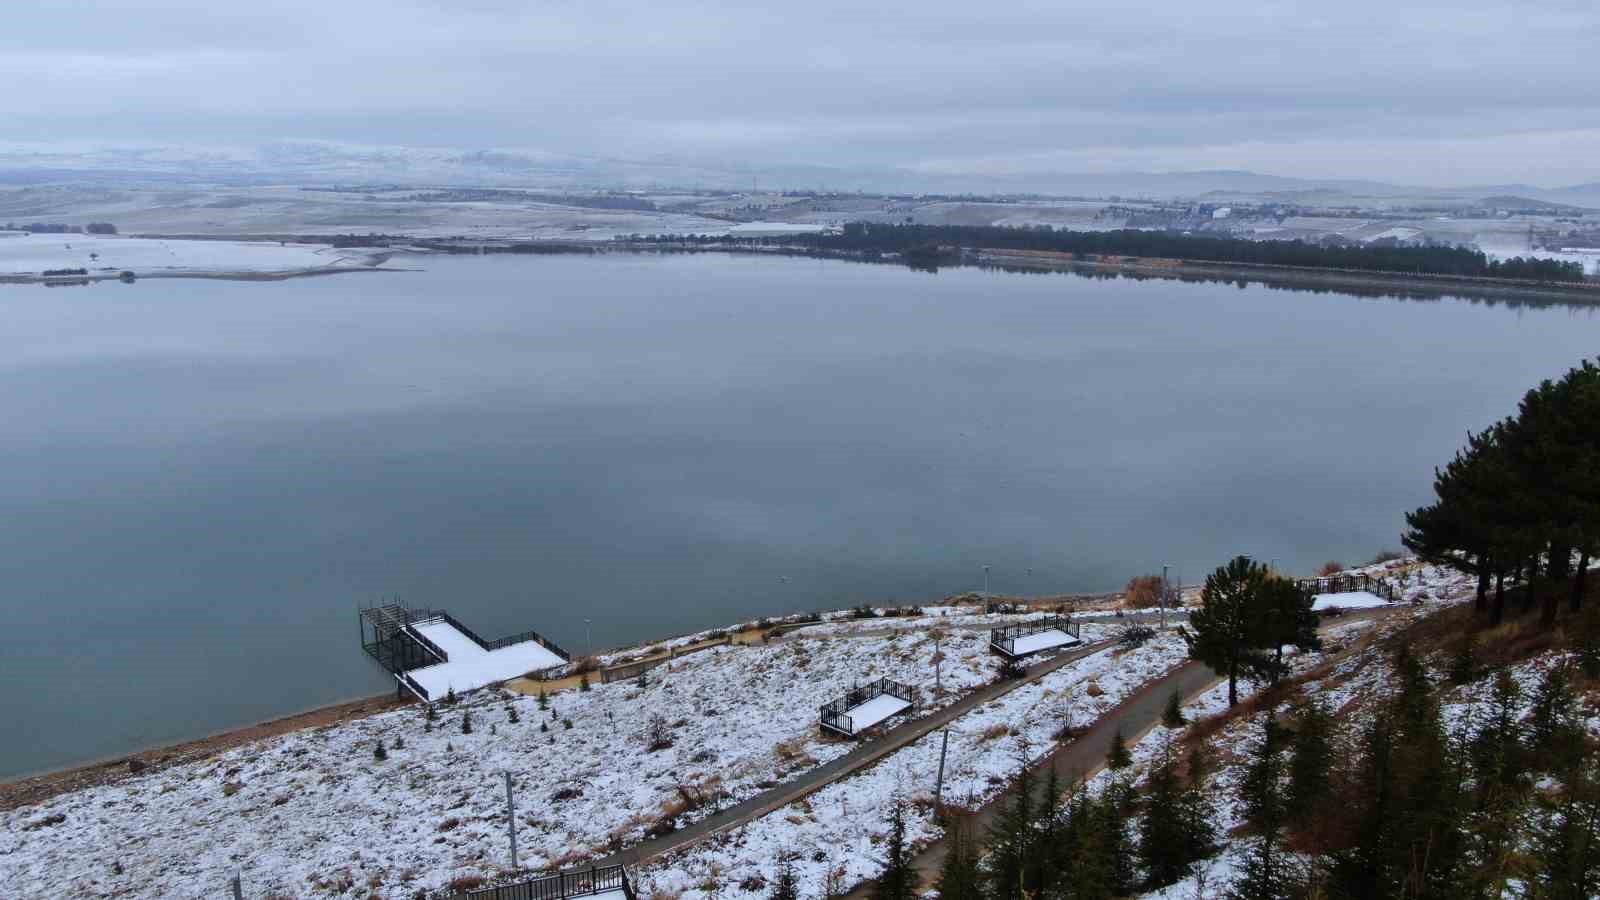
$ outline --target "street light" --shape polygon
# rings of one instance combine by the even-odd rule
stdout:
[[[593,656],[593,648],[591,622],[591,619],[585,617],[584,622],[586,629],[586,643],[587,641],[589,655]]]
[[[983,589],[983,594],[986,600],[988,599],[989,591],[989,574],[991,567],[990,565],[983,565],[982,568],[984,574]]]
[[[1163,564],[1162,569],[1162,587],[1159,605],[1161,624],[1162,629],[1165,629],[1166,623],[1165,610],[1169,596],[1169,592],[1168,573],[1170,564]]]

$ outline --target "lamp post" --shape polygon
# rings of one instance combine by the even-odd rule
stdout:
[[[1165,610],[1169,597],[1168,574],[1170,564],[1163,564],[1162,569],[1162,585],[1160,599],[1158,606],[1160,611],[1161,626],[1164,631],[1166,626],[1166,621]]]
[[[586,642],[588,646],[588,653],[591,657],[593,654],[593,645],[592,638],[591,619],[585,617],[584,622],[586,629]]]
[[[982,568],[984,576],[983,585],[983,593],[986,600],[988,599],[989,591],[989,574],[991,567],[990,565],[983,565]]]

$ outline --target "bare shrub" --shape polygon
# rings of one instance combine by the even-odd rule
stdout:
[[[655,752],[669,748],[673,745],[672,733],[664,717],[659,715],[654,715],[650,719],[646,734],[647,752]]]
[[[1324,577],[1334,575],[1345,570],[1346,566],[1341,562],[1333,560],[1328,560],[1318,570],[1318,575]]]
[[[1096,681],[1090,681],[1085,688],[1085,693],[1091,697],[1098,697],[1103,695],[1104,691]]]
[[[1378,552],[1366,565],[1377,565],[1400,560],[1405,558],[1405,555],[1399,551],[1392,549],[1385,549]]]
[[[572,663],[571,675],[580,675],[595,671],[600,667],[598,659],[593,656],[584,656]]]
[[[478,875],[464,875],[451,880],[448,884],[449,889],[456,893],[462,893],[483,887],[488,881],[485,877]]]
[[[980,735],[980,741],[988,741],[998,739],[1006,736],[1011,733],[1011,728],[1007,725],[1003,723],[996,723],[985,729]]]

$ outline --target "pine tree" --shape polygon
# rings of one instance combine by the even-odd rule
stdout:
[[[472,724],[470,714],[470,712],[464,712],[461,723],[461,734],[472,734]]]
[[[1289,868],[1290,864],[1282,846],[1282,830],[1286,822],[1285,802],[1281,788],[1283,769],[1282,753],[1286,738],[1274,718],[1269,714],[1263,717],[1262,739],[1255,749],[1241,789],[1246,821],[1255,829],[1256,837],[1246,858],[1243,877],[1229,893],[1234,900],[1277,900],[1289,896],[1293,882]]]
[[[1258,673],[1275,683],[1289,670],[1282,657],[1284,646],[1292,646],[1304,652],[1320,651],[1322,643],[1317,631],[1320,618],[1314,608],[1314,596],[1303,590],[1291,579],[1268,574],[1262,582],[1252,600],[1256,634],[1252,643],[1273,653],[1270,660],[1262,659]]]
[[[430,722],[436,720],[437,716],[436,710],[433,704],[430,703],[425,706],[425,719]]]
[[[1541,801],[1543,816],[1533,835],[1533,855],[1536,869],[1528,895],[1536,900],[1585,900],[1600,895],[1600,764],[1591,754],[1581,766],[1568,772],[1560,793]]]
[[[1187,723],[1181,707],[1182,701],[1180,692],[1175,689],[1170,695],[1162,716],[1162,725],[1168,729],[1175,730],[1184,727]]]
[[[1019,771],[1013,786],[1013,796],[990,826],[988,833],[988,854],[984,857],[982,872],[988,896],[993,900],[1021,900],[1024,886],[1024,873],[1033,852],[1036,811],[1034,805],[1034,780],[1025,757],[1019,761]]]
[[[1129,896],[1134,890],[1136,881],[1135,865],[1136,857],[1128,826],[1128,816],[1134,794],[1132,786],[1117,776],[1107,788],[1098,806],[1097,829],[1101,834],[1101,851],[1104,855],[1109,876],[1108,886],[1114,897]]]
[[[373,753],[374,760],[377,762],[383,762],[387,760],[388,754],[383,741],[380,739],[374,744]]]
[[[1113,735],[1106,762],[1108,768],[1114,772],[1120,771],[1132,765],[1132,758],[1126,743],[1122,727],[1119,723]]]
[[[778,872],[769,896],[769,900],[799,900],[798,886],[792,863],[786,859],[780,863]]]
[[[1142,816],[1139,821],[1138,861],[1146,874],[1143,889],[1148,892],[1176,882],[1187,876],[1189,869],[1187,823],[1176,763],[1170,744],[1163,748],[1162,755],[1148,776]]]
[[[1521,715],[1521,688],[1505,669],[1496,672],[1488,705],[1474,717],[1467,750],[1479,785],[1485,787],[1492,785],[1515,787],[1525,781],[1526,768]]]
[[[401,750],[405,748],[404,740],[402,736],[397,736],[394,742],[394,750]]]
[[[911,865],[910,851],[906,843],[906,830],[903,801],[897,796],[891,804],[888,817],[889,831],[885,844],[884,870],[877,880],[872,895],[875,900],[913,900],[916,894],[916,874]]]
[[[1332,740],[1333,721],[1325,706],[1314,699],[1301,705],[1295,717],[1295,730],[1284,809],[1286,823],[1298,826],[1308,823],[1317,815],[1322,804],[1329,794],[1333,754]]]
[[[1477,679],[1479,668],[1475,651],[1475,643],[1471,634],[1463,636],[1455,642],[1450,661],[1448,679],[1451,684],[1459,686],[1469,684]]]
[[[544,687],[541,685],[537,698],[538,702],[538,708],[541,710],[545,710],[549,708],[549,704],[547,694]]]
[[[591,690],[590,682],[587,673],[580,675],[579,690],[583,692],[587,692]]]
[[[984,900],[979,864],[980,849],[972,834],[972,823],[966,815],[956,812],[951,817],[946,829],[947,851],[935,887],[939,900]]]
[[[514,705],[508,707],[508,722],[512,724],[517,724],[520,720],[519,714],[517,709]]]
[[[1258,596],[1268,579],[1267,569],[1240,555],[1207,577],[1202,593],[1202,607],[1191,612],[1188,625],[1179,629],[1187,645],[1191,657],[1204,663],[1228,678],[1230,707],[1237,704],[1237,682],[1240,677],[1253,678],[1266,675],[1273,671],[1273,659],[1262,651],[1263,630],[1258,622],[1259,608]]]
[[[1555,665],[1546,672],[1535,694],[1529,722],[1528,737],[1533,756],[1547,771],[1564,772],[1579,762],[1583,753],[1584,728],[1575,708],[1575,699],[1569,672],[1565,665]]]
[[[1198,743],[1191,748],[1187,761],[1188,783],[1180,798],[1184,826],[1185,856],[1189,861],[1198,861],[1211,855],[1217,850],[1215,828],[1216,812],[1214,800],[1206,785],[1208,771],[1204,746]]]

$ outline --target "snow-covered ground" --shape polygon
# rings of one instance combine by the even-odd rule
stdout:
[[[885,812],[895,796],[918,802],[907,810],[908,840],[923,842],[939,836],[926,802],[932,796],[942,738],[935,732],[891,754],[876,765],[737,829],[650,864],[636,874],[642,897],[679,895],[683,900],[758,896],[767,892],[757,884],[772,882],[780,857],[792,857],[802,896],[823,896],[830,879],[846,888],[880,871],[880,841],[887,831]],[[1170,631],[1133,650],[1106,649],[1070,664],[956,719],[951,725],[944,791],[946,802],[977,806],[998,795],[1023,759],[1037,760],[1053,748],[1055,736],[1064,725],[1085,725],[1187,659],[1183,641]]]
[[[1314,595],[1313,610],[1320,611],[1332,609],[1356,609],[1381,608],[1390,605],[1388,601],[1369,592],[1362,591]]]
[[[141,275],[165,272],[285,272],[332,267],[362,267],[370,264],[369,250],[339,249],[318,245],[257,242],[196,240],[166,240],[75,234],[36,234],[0,240],[0,275],[41,273],[45,270],[86,268],[91,274],[115,274],[127,269]]]
[[[641,839],[647,829],[670,815],[681,825],[849,751],[852,742],[823,740],[817,730],[818,707],[858,682],[885,676],[918,687],[919,710],[937,709],[992,678],[995,666],[983,633],[954,633],[943,638],[942,693],[932,690],[935,644],[924,634],[802,638],[764,646],[724,646],[691,655],[650,671],[645,684],[623,682],[555,695],[544,712],[533,697],[481,692],[441,711],[431,730],[417,707],[253,743],[203,762],[181,765],[0,814],[0,883],[11,896],[215,897],[235,870],[242,871],[249,895],[328,896],[409,895],[419,888],[436,889],[462,874],[494,874],[504,862],[502,772],[511,771],[517,787],[520,862],[529,869],[571,863]],[[377,763],[372,750],[381,740],[389,759]],[[470,711],[473,732],[462,734],[462,717]],[[671,746],[649,750],[659,735]]]

